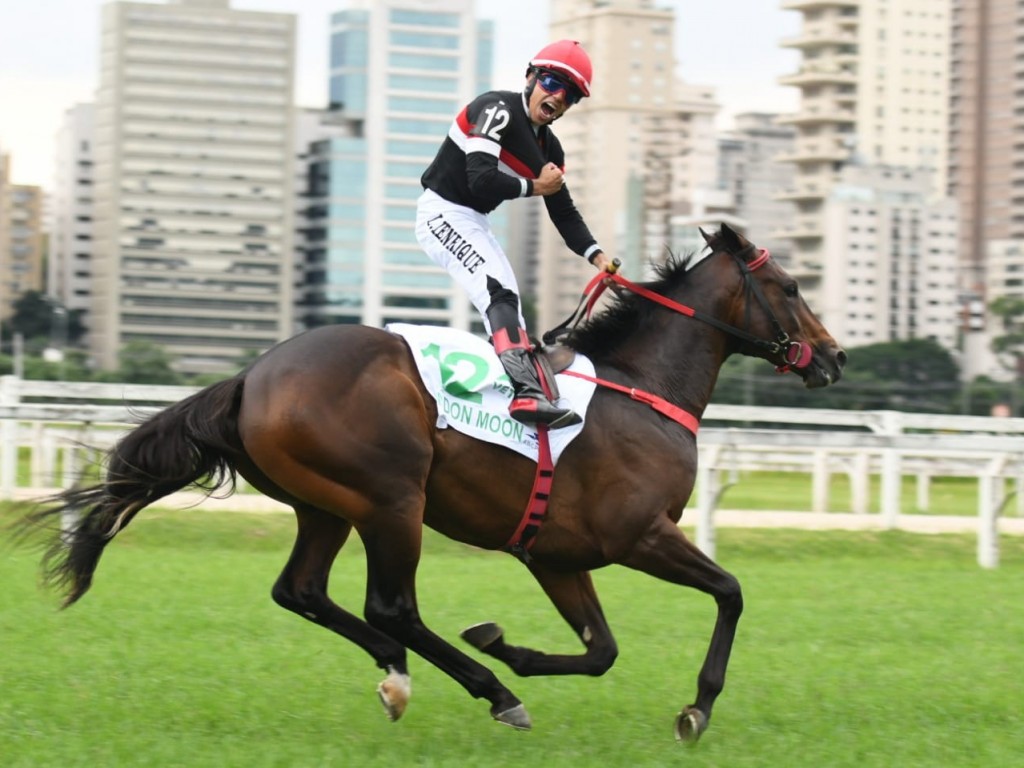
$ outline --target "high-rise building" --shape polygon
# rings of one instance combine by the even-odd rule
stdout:
[[[460,108],[491,85],[493,22],[476,19],[474,0],[348,0],[331,21],[330,103],[350,125],[349,134],[323,140],[313,166],[311,200],[321,207],[323,239],[310,253],[317,262],[313,270],[320,282],[304,311],[313,322],[361,322],[378,327],[393,320],[473,329],[476,316],[462,290],[421,251],[414,234],[416,200],[422,192],[420,177],[433,158]],[[493,214],[492,221],[497,231],[502,216]]]
[[[989,241],[1024,240],[1024,142],[1020,137],[1024,131],[1024,72],[1019,63],[1024,55],[1024,7],[1015,0],[954,0],[952,22],[952,82],[950,126],[949,191],[960,203],[961,221],[960,249],[964,291],[985,297],[987,284],[986,267]]]
[[[295,227],[296,272],[295,276],[296,320],[299,330],[331,323],[355,323],[362,319],[355,303],[348,304],[343,296],[332,301],[330,280],[332,268],[328,256],[331,243],[338,233],[329,227],[332,197],[343,199],[345,179],[331,176],[332,163],[343,158],[341,149],[350,139],[357,138],[360,122],[346,119],[339,109],[303,109],[296,110],[295,125],[296,179]],[[332,185],[338,187],[332,195]]]
[[[978,374],[1000,379],[1024,376],[1024,371],[1013,371],[996,359],[991,350],[993,339],[1008,332],[1002,321],[990,316],[988,306],[1002,297],[1019,298],[1024,284],[1024,139],[1024,68],[1019,64],[1024,57],[1024,7],[1015,0],[953,0],[949,177],[949,193],[958,200],[961,222],[959,249],[963,308],[964,362],[968,379]]]
[[[652,176],[648,187],[648,149],[664,149],[668,140],[676,150],[672,154],[694,163],[706,162],[710,179],[699,187],[714,188],[716,142],[711,137],[708,151],[685,154],[694,148],[686,142],[704,135],[700,127],[711,123],[702,98],[693,119],[676,94],[674,43],[675,13],[657,6],[653,0],[552,0],[549,40],[566,38],[580,41],[594,63],[592,94],[553,127],[567,153],[566,186],[597,240],[611,255],[622,259],[628,274],[639,276],[645,271],[646,250],[668,230],[645,206],[645,200],[661,208],[660,218],[670,217],[676,203],[670,198],[682,182],[679,177]],[[542,331],[562,320],[576,306],[582,286],[593,274],[592,267],[567,249],[553,227],[541,223],[542,257],[539,264],[539,320]],[[524,51],[524,68],[531,54]]]
[[[789,202],[777,199],[778,190],[792,187],[796,169],[790,164],[777,162],[777,157],[791,151],[797,131],[791,126],[778,124],[778,115],[765,113],[744,113],[736,116],[734,129],[720,139],[719,157],[721,166],[718,175],[721,186],[730,193],[736,215],[745,222],[745,234],[760,247],[768,248],[774,257],[785,267],[789,267],[791,242],[776,236],[780,223],[791,216],[792,207]]]
[[[89,345],[99,368],[116,368],[119,350],[130,341],[160,344],[174,357],[178,370],[193,373],[233,371],[241,359],[292,334],[292,176],[294,159],[291,123],[293,97],[295,17],[291,14],[231,10],[228,0],[171,0],[165,4],[117,1],[103,7],[100,84],[95,111],[95,213],[91,309],[87,320]]]
[[[734,199],[730,191],[719,184],[720,149],[719,138],[714,123],[719,106],[712,88],[675,82],[673,109],[645,115],[633,140],[642,143],[643,173],[631,175],[627,217],[629,232],[639,233],[639,238],[630,238],[623,246],[627,254],[639,254],[640,264],[634,268],[636,275],[644,276],[670,254],[703,250],[705,244],[699,232],[701,226],[716,227],[726,217],[733,224]],[[642,220],[642,228],[634,224]]]
[[[931,339],[952,352],[957,348],[958,313],[956,248],[958,227],[956,203],[952,199],[934,196],[930,172],[871,165],[849,165],[843,169],[840,180],[833,186],[826,201],[822,224],[824,238],[834,256],[823,278],[821,319],[833,335],[849,346],[913,339]]]
[[[27,291],[43,291],[44,242],[43,227],[43,191],[39,186],[10,184],[10,155],[0,151],[0,319],[7,319],[12,315],[15,302]]]
[[[93,218],[93,186],[94,104],[82,102],[66,110],[57,136],[56,159],[56,173],[52,196],[53,219],[50,235],[47,269],[47,293],[68,310],[82,312],[86,317],[90,309],[91,293]]]
[[[793,240],[793,270],[799,275],[812,306],[820,305],[818,293],[823,270],[829,269],[829,249],[825,245],[823,212],[826,200],[844,165],[851,161],[931,172],[936,193],[944,193],[945,183],[949,101],[950,24],[951,0],[782,0],[782,8],[800,12],[803,19],[801,33],[782,43],[802,54],[799,70],[779,80],[801,91],[800,109],[781,121],[796,127],[798,135],[794,149],[784,158],[796,166],[796,182],[782,196],[796,206],[796,216],[778,233]]]
[[[8,249],[10,222],[10,200],[9,196],[10,180],[10,155],[0,146],[0,321],[8,318],[11,312],[10,286],[5,276],[8,269]]]

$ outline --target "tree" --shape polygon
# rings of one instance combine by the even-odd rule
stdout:
[[[5,325],[4,331],[11,335],[19,333],[27,340],[44,338],[49,340],[53,323],[54,305],[39,291],[30,290],[22,294],[13,304],[14,311],[10,319]]]
[[[14,302],[12,318],[3,325],[4,338],[10,338],[15,334],[21,334],[26,341],[27,350],[31,353],[37,353],[47,346],[54,344],[63,345],[76,343],[85,332],[81,310],[67,311],[61,304],[37,291],[32,290],[24,293]]]
[[[1003,364],[1019,378],[1024,378],[1024,298],[1001,296],[992,302],[989,307],[992,314],[1000,320],[1003,333],[993,338],[991,347]]]
[[[717,403],[747,403],[768,406],[943,412],[955,412],[960,390],[959,369],[949,352],[932,340],[910,340],[867,345],[849,350],[850,361],[838,386],[812,392],[806,392],[798,378],[789,373],[781,379],[762,361],[746,362],[737,356],[729,360],[722,369],[713,399]]]
[[[992,302],[989,306],[991,313],[1000,320],[1003,333],[992,338],[991,347],[1003,366],[1013,373],[1015,384],[1011,389],[1011,408],[1014,415],[1018,415],[1020,410],[1020,401],[1019,394],[1024,382],[1024,297],[1002,296]]]
[[[128,383],[149,384],[180,384],[183,378],[172,367],[173,359],[164,347],[151,342],[138,340],[129,342],[122,347],[118,354],[119,366],[115,380]]]

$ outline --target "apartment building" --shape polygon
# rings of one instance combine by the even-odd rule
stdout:
[[[783,0],[782,7],[802,14],[802,31],[782,44],[801,52],[800,70],[779,80],[800,90],[801,98],[799,112],[779,120],[796,128],[797,138],[793,150],[782,158],[796,166],[795,183],[781,195],[795,206],[795,216],[777,234],[793,241],[792,269],[801,279],[813,306],[822,306],[819,293],[823,272],[832,268],[831,258],[835,250],[824,240],[824,205],[845,164],[853,162],[928,171],[932,174],[932,188],[937,194],[945,191],[948,122],[951,0]]]
[[[821,319],[835,337],[848,347],[910,339],[931,339],[952,352],[958,345],[957,261],[957,207],[954,200],[933,195],[931,173],[899,167],[847,165],[825,201],[822,230],[833,257],[823,278]]]
[[[8,269],[8,249],[10,222],[10,201],[9,197],[10,179],[10,155],[0,146],[0,323],[11,314],[10,281],[4,277]]]
[[[794,165],[776,162],[778,157],[792,151],[797,131],[790,125],[779,123],[779,115],[768,113],[743,113],[736,115],[734,128],[719,139],[719,165],[718,178],[722,188],[729,193],[736,216],[743,221],[745,234],[760,247],[768,248],[776,260],[788,269],[791,259],[791,241],[778,237],[779,224],[788,220],[792,215],[792,205],[787,201],[778,199],[778,190],[793,187],[796,170]]]
[[[173,356],[177,369],[190,373],[236,371],[240,360],[289,336],[293,329],[292,173],[294,152],[291,126],[296,18],[291,14],[234,10],[227,0],[170,0],[165,4],[117,2],[103,6],[100,83],[95,110],[94,179],[94,232],[90,312],[87,320],[90,349],[99,368],[115,369],[120,349],[131,340],[162,345]]]
[[[611,254],[623,260],[626,273],[637,278],[645,272],[647,252],[661,249],[666,230],[663,219],[674,210],[669,198],[678,183],[661,174],[647,187],[648,149],[657,152],[670,145],[674,158],[685,158],[688,147],[682,139],[703,124],[703,116],[692,123],[677,102],[674,49],[675,14],[650,0],[552,0],[549,39],[572,39],[580,41],[592,59],[595,73],[590,97],[573,107],[568,116],[553,127],[567,155],[566,183],[577,206],[599,243]],[[557,324],[575,308],[582,288],[593,273],[592,267],[567,249],[554,228],[542,222],[538,279],[539,331]],[[714,172],[716,142],[710,141],[711,155],[693,156],[689,161],[707,161]],[[648,216],[644,207],[645,199],[663,209],[661,216]],[[525,53],[524,68],[532,51]],[[714,187],[713,178],[705,186]]]
[[[996,297],[1004,280],[987,276],[990,248],[1010,259],[1011,250],[1006,241],[1024,241],[1024,119],[1024,6],[1014,0],[954,0],[952,18],[952,66],[949,170],[949,193],[959,201],[962,224],[959,250],[963,272],[962,289],[983,301]],[[994,241],[1004,243],[998,246],[989,246]],[[998,270],[1003,271],[1007,264],[1001,263]]]
[[[324,236],[312,254],[319,264],[314,270],[318,283],[309,306],[304,310],[313,322],[361,322],[375,326],[398,321],[476,329],[476,313],[446,272],[435,266],[421,250],[414,236],[416,200],[422,192],[420,177],[433,158],[459,109],[490,86],[493,51],[493,22],[476,19],[474,0],[349,0],[331,19],[330,103],[352,128],[347,135],[327,139],[318,147],[313,197],[321,207]],[[503,216],[498,212],[491,217],[496,230],[500,230]]]
[[[11,184],[10,179],[11,156],[0,151],[0,321],[8,318],[13,314],[15,302],[27,291],[42,291],[45,241],[43,230],[43,216],[44,198],[42,189],[38,186]]]
[[[65,110],[57,137],[55,175],[52,197],[52,226],[50,234],[47,268],[47,293],[68,310],[82,312],[87,322],[91,304],[92,250],[94,211],[94,184],[93,159],[95,106],[91,103],[82,103]]]

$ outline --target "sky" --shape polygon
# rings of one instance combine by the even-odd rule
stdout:
[[[101,0],[16,0],[6,3],[0,21],[0,149],[11,154],[11,181],[52,187],[55,139],[64,110],[78,102],[91,101],[97,84]],[[714,87],[722,109],[719,126],[728,127],[733,114],[749,111],[794,111],[798,102],[797,90],[777,85],[777,77],[795,71],[800,61],[796,52],[778,47],[781,39],[800,31],[800,14],[780,9],[781,0],[657,0],[656,5],[676,12],[676,72],[685,82]],[[329,14],[345,7],[345,0],[231,0],[232,8],[296,13],[298,17],[296,101],[301,106],[323,107],[327,101]],[[477,15],[495,21],[494,87],[519,87],[526,61],[548,41],[549,0],[476,0]],[[594,87],[600,88],[600,72],[595,72]]]

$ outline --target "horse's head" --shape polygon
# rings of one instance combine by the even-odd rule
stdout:
[[[731,304],[722,320],[732,328],[731,332],[739,342],[738,350],[744,354],[763,358],[777,365],[779,370],[792,371],[801,377],[808,388],[827,386],[840,380],[847,356],[802,298],[796,282],[769,254],[767,250],[757,248],[742,235],[723,224],[717,233],[701,232],[711,251],[721,273],[715,277],[720,286],[735,285],[729,294]]]

